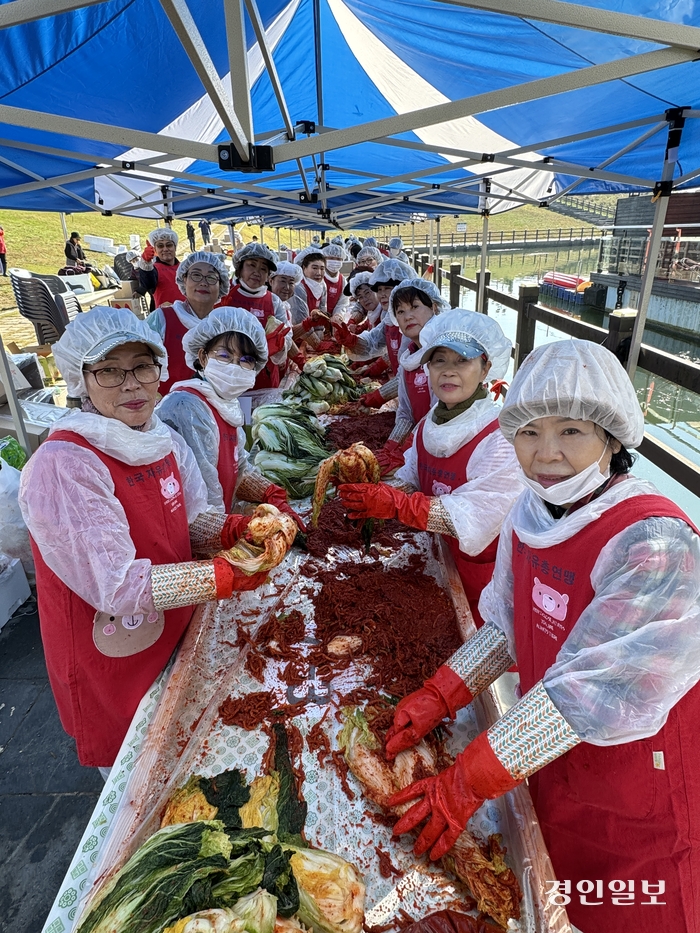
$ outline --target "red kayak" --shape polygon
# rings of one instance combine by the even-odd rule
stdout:
[[[570,289],[576,289],[582,283],[587,280],[580,276],[568,275],[551,271],[545,274],[543,278],[543,283]]]

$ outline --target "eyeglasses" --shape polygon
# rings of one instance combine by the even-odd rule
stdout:
[[[140,384],[145,385],[154,383],[159,381],[162,368],[161,364],[152,363],[150,364],[141,364],[133,369],[127,370],[119,368],[107,367],[96,370],[84,370],[92,375],[99,386],[109,388],[121,386],[125,382],[127,375],[131,373]]]
[[[161,247],[168,248],[175,248],[175,244],[173,241],[163,240],[158,240],[153,248],[157,249]]]
[[[254,356],[245,355],[237,357],[223,348],[216,349],[209,355],[218,361],[224,364],[233,364],[237,363],[243,370],[252,370],[255,368],[256,360]]]
[[[186,273],[186,277],[194,283],[197,284],[204,281],[209,285],[214,285],[219,283],[220,279],[218,273],[212,273],[204,274],[197,270]]]

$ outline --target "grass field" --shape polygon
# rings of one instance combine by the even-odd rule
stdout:
[[[8,267],[19,267],[42,273],[54,273],[65,264],[63,233],[59,214],[46,212],[2,211],[0,221],[5,231]],[[130,234],[139,234],[143,246],[147,235],[154,225],[152,221],[119,216],[106,217],[99,214],[83,213],[65,216],[68,233],[77,230],[83,237],[87,234],[112,238],[116,245],[123,244],[128,247]],[[491,231],[528,230],[588,225],[546,209],[527,206],[491,217],[489,225]],[[9,279],[0,277],[0,332],[5,342],[14,341],[20,346],[35,344],[34,327],[18,314]],[[467,221],[469,233],[481,228],[481,218],[475,215],[447,216],[441,219],[441,234],[446,235],[456,230],[456,223]],[[310,241],[311,233],[280,229],[280,240],[294,248]],[[173,225],[179,237],[178,256],[189,252],[184,221],[175,221]],[[278,242],[278,231],[265,227],[262,237],[275,249]],[[410,244],[411,224],[400,227],[392,226],[390,235],[396,235],[398,230],[406,243]],[[243,226],[238,229],[246,243],[254,234],[260,237],[260,228]],[[110,262],[107,255],[86,251],[87,257],[97,266]],[[429,222],[415,224],[416,235],[428,234]],[[213,236],[219,236],[226,231],[225,225],[213,224]],[[355,231],[362,236],[370,231]],[[201,242],[197,229],[197,245]]]

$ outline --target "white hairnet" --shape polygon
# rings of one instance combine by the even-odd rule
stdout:
[[[295,263],[285,261],[277,262],[276,270],[270,273],[270,279],[271,279],[278,275],[293,277],[295,285],[299,283],[303,277],[303,273],[300,266]]]
[[[140,257],[140,252],[136,250],[130,250],[125,253],[126,259],[130,262],[132,262]]]
[[[230,279],[229,273],[222,256],[204,250],[200,250],[189,254],[178,266],[176,276],[176,283],[181,292],[185,295],[185,280],[187,273],[192,265],[199,262],[208,264],[219,276],[219,298],[229,293]]]
[[[377,247],[378,243],[377,239],[371,236],[365,238],[363,242],[363,247]]]
[[[403,250],[403,242],[401,238],[397,236],[390,239],[388,245],[390,249],[394,249]]]
[[[364,272],[359,272],[350,279],[348,284],[349,292],[353,297],[355,296],[357,291],[360,286],[365,285],[369,286],[369,282],[371,277],[371,272],[366,271]]]
[[[235,253],[233,259],[235,268],[238,270],[245,259],[264,259],[272,272],[277,268],[273,254],[270,249],[263,244],[258,242],[250,242]]]
[[[422,278],[408,278],[395,287],[391,294],[389,308],[392,316],[394,312],[394,298],[397,292],[403,289],[414,288],[419,290],[426,294],[432,303],[437,305],[438,313],[446,311],[450,309],[450,305],[448,301],[442,297],[440,290],[435,283]]]
[[[160,381],[166,381],[168,377],[167,354],[160,336],[127,308],[114,308],[103,306],[95,306],[90,311],[79,314],[68,324],[64,333],[52,348],[57,365],[66,383],[69,397],[85,399],[88,395],[83,373],[84,365],[97,362],[113,349],[126,343],[135,342],[146,344],[155,354],[162,366]]]
[[[357,254],[356,261],[358,265],[363,265],[363,260],[370,259],[374,261],[378,264],[382,262],[384,258],[380,251],[377,248],[364,246]]]
[[[400,283],[405,280],[418,277],[416,271],[408,264],[396,259],[384,259],[377,267],[372,274],[370,281],[370,286],[372,287],[393,282]]]
[[[483,352],[492,365],[489,375],[489,379],[501,379],[505,376],[510,362],[512,345],[494,318],[472,311],[460,308],[446,311],[431,318],[424,326],[420,333],[421,350],[411,355],[402,357],[401,364],[405,369],[414,370],[426,363],[435,347],[448,346],[460,353],[460,347],[475,347],[476,353]]]
[[[569,339],[541,346],[528,355],[516,373],[499,417],[502,432],[511,443],[518,429],[538,418],[552,416],[592,421],[608,432],[626,447],[635,448],[641,443],[644,431],[644,418],[633,386],[628,375],[615,355],[603,346],[582,339]]]
[[[187,365],[193,370],[198,351],[213,339],[230,332],[246,335],[255,345],[256,371],[260,373],[268,359],[267,343],[264,329],[255,316],[245,309],[223,306],[214,310],[186,333],[182,341]]]
[[[315,245],[320,245],[321,241],[319,236],[317,235],[313,235],[311,243]]]
[[[175,231],[167,227],[161,227],[163,228],[158,228],[152,231],[148,234],[148,241],[154,248],[158,241],[165,240],[172,240],[177,247],[178,242],[178,236]]]
[[[331,243],[340,245],[342,248],[344,245],[344,241],[343,236],[339,234],[332,238]]]
[[[317,256],[325,260],[325,257],[320,247],[321,246],[311,246],[307,247],[300,251],[295,258],[294,262],[301,267],[305,259],[312,255]]]
[[[322,253],[327,259],[344,261],[347,257],[346,252],[342,245],[338,245],[334,239],[328,246],[323,247]]]

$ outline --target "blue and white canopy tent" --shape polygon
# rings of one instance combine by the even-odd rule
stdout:
[[[410,218],[410,214],[482,213],[553,201],[567,192],[650,190],[666,195],[670,189],[693,185],[700,174],[700,88],[694,64],[700,55],[700,13],[689,0],[671,6],[646,0],[604,0],[574,4],[548,0],[182,0],[12,0],[0,4],[1,94],[0,113],[0,207],[62,211],[91,210],[157,218],[207,218],[234,222],[253,215],[270,225],[351,228]],[[218,167],[222,145],[231,163],[258,163],[258,171],[226,171]],[[656,238],[662,234],[667,197],[657,201]]]

